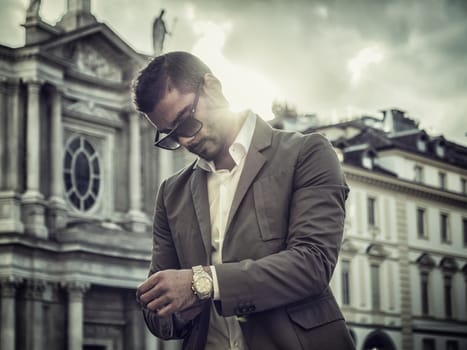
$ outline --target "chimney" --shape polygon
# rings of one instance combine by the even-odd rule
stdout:
[[[66,12],[62,18],[57,24],[57,27],[61,28],[67,31],[71,31],[76,29],[97,23],[97,20],[91,12],[91,4],[90,0],[67,0],[67,7]]]

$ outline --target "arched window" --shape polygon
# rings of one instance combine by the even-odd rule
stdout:
[[[370,333],[366,338],[363,345],[362,349],[367,350],[371,350],[375,349],[382,350],[395,350],[396,348],[390,336],[383,331],[378,329]]]
[[[95,204],[100,191],[101,183],[101,173],[98,154],[90,142],[82,136],[78,136],[71,139],[68,143],[65,151],[64,160],[64,177],[65,195],[69,203],[75,208],[84,212],[92,208]]]

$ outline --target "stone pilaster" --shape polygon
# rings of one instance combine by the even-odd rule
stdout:
[[[84,298],[84,293],[89,289],[90,285],[89,283],[81,282],[75,281],[77,282],[69,282],[63,285],[68,290],[68,328],[67,332],[68,346],[67,350],[82,350],[83,344],[84,308],[83,300]]]
[[[24,295],[24,313],[22,323],[21,337],[18,342],[19,348],[27,350],[44,350],[45,341],[44,336],[43,294],[46,286],[44,281],[40,280],[28,279],[25,284]]]
[[[1,121],[0,127],[4,128],[4,140],[0,141],[2,144],[1,150],[2,158],[2,175],[0,191],[0,232],[15,232],[22,233],[24,229],[21,217],[20,195],[18,194],[19,166],[19,147],[20,137],[19,132],[20,128],[19,103],[19,81],[16,79],[9,79],[3,83],[3,99],[4,105],[0,110]]]
[[[413,349],[412,311],[411,298],[410,271],[409,251],[407,221],[407,214],[406,201],[399,197],[396,201],[396,221],[397,241],[399,257],[400,298],[401,316],[402,350],[409,350]]]
[[[3,350],[15,350],[16,333],[16,290],[21,281],[20,279],[13,277],[8,277],[0,280],[1,300],[2,310],[0,318],[0,322],[1,326],[0,331],[0,348]]]
[[[66,226],[67,217],[66,206],[63,196],[63,185],[62,181],[63,163],[63,134],[62,111],[62,92],[59,88],[55,88],[52,94],[51,129],[51,161],[50,165],[51,193],[48,202],[49,200],[48,226],[53,232]]]
[[[142,195],[141,197],[142,191],[141,153],[140,121],[140,117],[137,112],[129,112],[129,162],[130,166],[128,168],[130,209],[129,207],[128,216],[130,220],[130,228],[135,232],[144,232],[146,229],[146,225],[147,219],[145,214],[141,211]]]
[[[25,227],[25,231],[30,234],[43,238],[47,238],[47,230],[44,217],[45,211],[45,205],[42,194],[40,192],[40,108],[39,104],[40,100],[40,96],[41,82],[32,80],[27,82],[27,89],[28,93],[27,104],[27,119],[26,172],[26,191],[22,197],[23,220]]]
[[[6,138],[7,134],[6,130],[8,123],[8,114],[6,109],[7,103],[7,97],[6,78],[0,77],[0,169],[6,169],[6,163],[7,151],[6,153],[7,142]],[[5,183],[6,171],[2,171],[4,172],[0,172],[0,191],[5,187]]]

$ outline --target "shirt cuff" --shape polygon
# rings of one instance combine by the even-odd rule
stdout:
[[[220,300],[220,297],[219,286],[216,271],[215,267],[212,264],[210,267],[212,276],[213,284],[213,300]]]

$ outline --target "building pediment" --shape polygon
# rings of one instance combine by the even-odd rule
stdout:
[[[40,51],[46,56],[53,57],[61,61],[71,70],[76,73],[110,82],[122,82],[130,79],[133,75],[136,69],[142,66],[145,62],[144,56],[136,52],[124,42],[104,24],[97,24],[71,32],[59,35],[47,43],[41,46]]]

